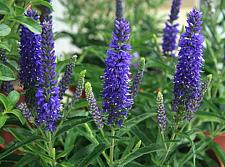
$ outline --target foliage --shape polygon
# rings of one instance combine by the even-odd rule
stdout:
[[[97,166],[104,167],[110,165],[113,158],[113,166],[124,167],[166,166],[171,167],[190,166],[205,167],[218,166],[216,161],[208,155],[208,150],[212,149],[225,165],[224,153],[218,145],[213,142],[214,137],[224,133],[225,116],[223,111],[225,107],[225,72],[224,68],[225,62],[224,56],[225,24],[225,11],[224,0],[219,0],[212,4],[209,0],[204,0],[200,6],[203,13],[203,33],[205,38],[204,51],[204,57],[205,61],[202,75],[203,81],[207,80],[207,75],[212,74],[212,79],[205,94],[204,101],[199,110],[190,122],[185,121],[179,122],[174,122],[174,114],[171,110],[173,79],[177,62],[176,58],[162,55],[161,50],[162,27],[160,26],[166,19],[162,20],[161,15],[156,15],[157,10],[164,0],[126,0],[125,16],[130,22],[132,32],[131,37],[131,43],[133,50],[132,74],[137,70],[137,62],[140,56],[146,58],[146,63],[143,80],[139,93],[135,100],[134,106],[122,128],[116,128],[112,131],[110,127],[106,126],[102,129],[97,129],[88,110],[88,104],[84,98],[84,92],[79,101],[72,103],[73,97],[67,92],[63,101],[63,116],[59,123],[55,132],[51,134],[41,127],[37,127],[31,122],[24,119],[21,111],[17,109],[17,104],[20,103],[23,92],[12,91],[8,94],[0,94],[1,111],[0,118],[0,125],[1,129],[12,134],[16,138],[0,152],[0,166],[4,165],[20,167],[53,166],[62,167]],[[79,73],[86,68],[86,75],[85,80],[91,82],[95,96],[97,100],[97,104],[101,104],[102,77],[104,69],[104,61],[107,47],[113,28],[113,21],[115,10],[113,0],[94,0],[90,1],[82,0],[77,1],[71,0],[59,0],[66,9],[63,21],[69,25],[77,27],[77,32],[61,32],[60,36],[69,36],[72,40],[73,44],[79,48],[76,65],[70,87],[84,84],[84,75],[81,79]],[[51,7],[50,3],[42,0],[0,0],[0,48],[5,49],[8,60],[6,64],[0,63],[0,81],[16,82],[18,71],[18,56],[19,27],[21,23],[35,33],[41,33],[41,28],[38,22],[23,15],[24,11],[31,3],[34,8]],[[167,116],[167,128],[161,132],[157,122],[157,92],[162,92]],[[63,73],[70,60],[66,59],[57,62],[57,74]]]

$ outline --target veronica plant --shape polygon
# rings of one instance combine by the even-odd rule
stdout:
[[[105,124],[110,126],[111,130],[111,136],[115,137],[115,130],[117,127],[122,128],[124,121],[128,117],[128,113],[131,109],[134,101],[132,94],[133,91],[134,98],[137,95],[142,78],[145,65],[145,59],[143,58],[141,59],[139,68],[137,73],[134,78],[133,87],[131,87],[130,71],[131,57],[130,50],[131,52],[131,45],[129,44],[130,34],[131,32],[129,23],[123,16],[123,0],[116,0],[116,16],[114,28],[113,35],[111,42],[107,51],[107,56],[105,62],[105,67],[103,79],[104,79],[102,95],[103,99],[102,106],[102,111],[98,109],[91,87],[89,83],[86,84],[86,97],[89,104],[89,109],[91,113],[97,127],[102,128],[104,123],[101,115],[106,114],[106,120]],[[112,167],[115,165],[114,160],[114,151],[115,141],[112,137],[110,148],[109,158],[105,156],[109,166]]]
[[[181,0],[173,0],[170,13],[169,18],[165,24],[165,28],[163,30],[163,41],[162,46],[163,54],[166,55],[175,56],[174,50],[175,51],[177,47],[176,41],[178,32],[179,32],[178,28],[177,28],[179,24],[175,24],[174,21],[176,21],[178,18],[178,16],[181,4]]]
[[[173,110],[176,112],[186,112],[184,116],[188,117],[197,110],[201,101],[199,100],[202,95],[201,82],[201,72],[203,61],[203,46],[204,38],[201,32],[202,27],[201,26],[202,22],[201,18],[202,18],[201,12],[196,9],[194,9],[189,13],[187,21],[188,25],[185,32],[181,36],[179,44],[181,48],[179,52],[178,63],[176,68],[176,72],[174,78],[174,91]]]

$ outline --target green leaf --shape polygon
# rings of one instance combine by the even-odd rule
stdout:
[[[4,128],[4,130],[10,133],[15,137],[17,141],[22,141],[26,139],[28,135],[29,136],[34,136],[30,131],[23,128],[13,127],[6,127],[8,128]]]
[[[16,142],[10,146],[3,152],[0,154],[0,159],[2,159],[9,155],[19,148],[31,143],[32,142],[36,140],[42,139],[39,137],[35,136],[29,137],[28,135],[27,140],[19,142]]]
[[[100,155],[101,155],[102,152],[106,149],[106,145],[102,143],[100,143],[100,144],[96,146],[92,153],[86,156],[82,161],[79,166],[87,166]]]
[[[31,155],[31,154],[27,154],[25,155],[16,163],[15,167],[24,167],[29,166],[27,165],[37,160],[37,157]]]
[[[10,52],[10,49],[6,44],[0,43],[0,48],[4,49]]]
[[[25,26],[31,31],[34,33],[39,34],[43,31],[42,30],[40,24],[36,21],[26,16],[17,16],[11,19],[15,21],[16,21],[21,24]]]
[[[73,118],[67,121],[65,121],[64,126],[62,126],[56,134],[56,136],[60,135],[69,130],[73,128],[78,125],[86,123],[92,120],[93,119],[88,117],[84,118],[77,117],[79,118],[75,117],[77,118]]]
[[[12,91],[11,91],[7,97],[7,98],[11,105],[11,109],[10,107],[11,110],[16,104],[19,100],[20,96],[20,93],[14,90]]]
[[[121,160],[120,159],[118,167],[123,167],[127,164],[136,159],[142,156],[143,155],[158,151],[160,151],[162,148],[163,147],[155,144],[151,144],[150,146],[144,147],[137,150],[131,153],[127,156]]]
[[[0,127],[1,129],[4,125],[8,118],[8,116],[6,115],[1,114],[0,117]]]
[[[15,9],[14,8],[16,15],[23,15],[25,11],[25,9],[19,6],[14,5],[16,6],[14,7]]]
[[[143,121],[149,118],[150,117],[152,117],[156,115],[156,113],[143,113],[145,114],[141,114],[137,116],[136,116],[133,118],[129,120],[124,123],[124,127],[119,130],[118,135],[119,136],[121,136],[127,132],[131,130],[131,128]]]
[[[4,24],[0,24],[0,36],[7,36],[11,31],[11,29],[8,25]]]
[[[218,144],[214,142],[213,141],[210,145],[210,146],[217,156],[222,162],[224,165],[225,163],[225,153],[223,149],[220,147],[223,147]]]
[[[215,114],[217,113],[209,112],[197,112],[197,114],[196,112],[197,116],[201,121],[206,122],[214,122],[221,123],[225,124],[225,118],[221,115]]]
[[[48,8],[53,11],[52,5],[48,2],[44,0],[32,0],[31,2],[32,6],[35,6],[42,5]]]
[[[7,113],[14,114],[20,121],[22,125],[24,125],[26,121],[21,112],[19,109],[15,109],[13,110],[4,112]]]
[[[203,140],[198,142],[195,146],[195,154],[197,155],[199,153],[204,151],[212,141],[211,139],[207,138],[203,139]],[[179,162],[179,166],[184,166],[184,164],[190,160],[193,156],[193,150],[190,150],[188,153],[187,152],[183,158],[180,158]]]
[[[0,136],[0,144],[4,144],[4,138]]]
[[[66,156],[75,148],[71,147],[70,148],[60,153],[56,156],[56,159],[58,159]]]
[[[1,14],[5,15],[10,13],[10,8],[9,10],[8,6],[1,2],[0,3],[0,14]]]
[[[134,126],[136,127],[132,128],[132,130],[131,130],[134,135],[138,137],[138,139],[142,141],[144,145],[145,146],[150,145],[148,144],[152,143],[151,138],[150,140],[142,130],[137,127],[139,126]]]
[[[10,103],[5,95],[0,93],[0,100],[6,110],[10,105]]]
[[[59,167],[74,167],[74,164],[72,163],[67,162],[63,162],[61,163],[60,163]]]
[[[13,71],[7,66],[3,64],[0,63],[0,80],[3,81],[9,81],[17,79],[16,78]]]

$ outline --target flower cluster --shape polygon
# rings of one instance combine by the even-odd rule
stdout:
[[[178,15],[180,10],[181,2],[181,0],[173,0],[170,13],[169,18],[170,16],[169,21],[170,23],[174,23],[172,22],[178,19]]]
[[[115,124],[122,127],[123,120],[127,117],[127,110],[131,108],[133,102],[129,84],[130,78],[129,80],[129,75],[131,55],[129,53],[131,47],[128,43],[129,38],[130,34],[130,29],[128,21],[127,22],[124,18],[120,19],[115,19],[115,28],[113,33],[113,37],[111,42],[110,47],[107,51],[107,57],[105,62],[106,66],[104,73],[103,97],[103,112],[107,112],[109,115],[108,124]]]
[[[35,86],[35,85],[37,81],[37,77],[39,76],[40,70],[39,70],[41,55],[41,39],[42,39],[40,34],[36,34],[32,32],[27,28],[25,26],[21,26],[20,39],[20,61],[19,59],[20,68],[19,77],[21,82],[24,86],[25,89],[31,87]],[[39,18],[36,11],[31,9],[28,9],[26,15],[36,20],[40,19]]]
[[[187,21],[188,25],[185,29],[185,32],[181,36],[179,44],[180,48],[177,67],[176,68],[176,72],[174,78],[174,93],[173,106],[173,110],[177,112],[183,112],[180,110],[187,111],[188,115],[196,111],[199,105],[199,98],[202,94],[201,85],[201,72],[203,60],[203,47],[202,43],[204,42],[204,37],[200,34],[201,30],[202,18],[201,12],[196,9],[194,9],[189,13]]]
[[[158,124],[159,126],[162,131],[166,129],[166,112],[163,99],[163,94],[159,91],[157,95],[157,110]]]
[[[102,128],[104,125],[100,110],[99,109],[97,105],[96,100],[92,91],[92,88],[90,83],[88,81],[85,85],[85,88],[86,98],[88,102],[89,108],[89,110],[97,127],[100,128]]]
[[[116,0],[116,17],[118,18],[122,18],[123,16],[123,0]]]
[[[33,118],[32,114],[29,109],[27,105],[25,104],[27,103],[21,103],[16,107],[21,110],[24,117],[29,121],[31,121]]]
[[[132,88],[132,93],[133,97],[136,97],[139,91],[141,82],[142,82],[144,72],[145,64],[145,58],[141,58],[138,68],[138,70],[135,76],[134,76]]]
[[[163,53],[164,55],[168,54],[172,56],[175,56],[174,51],[177,47],[176,44],[176,40],[178,32],[179,32],[178,28],[177,28],[179,24],[174,24],[174,22],[177,18],[178,20],[178,16],[181,4],[181,0],[173,0],[173,2],[171,8],[170,16],[169,20],[165,23],[165,28],[163,30],[163,41],[162,45]]]
[[[60,79],[59,88],[59,99],[62,100],[66,90],[68,87],[70,83],[72,76],[73,70],[75,66],[76,58],[76,56],[74,56],[71,61],[71,63],[69,63],[66,67],[65,73],[64,74],[61,80]]]
[[[37,107],[36,111],[37,113],[37,117],[36,121],[38,124],[43,123],[46,125],[48,130],[52,132],[55,128],[55,123],[60,117],[60,102],[58,96],[59,92],[59,88],[60,87],[56,86],[57,82],[56,77],[56,58],[54,48],[54,44],[52,28],[52,24],[50,20],[44,20],[42,24],[42,42],[41,44],[42,48],[42,52],[40,64],[40,74],[38,78],[37,90],[36,95],[36,103]]]
[[[76,88],[76,90],[73,96],[72,103],[74,103],[79,100],[82,94],[84,87],[84,80],[86,72],[86,70],[82,70],[84,71],[81,71],[79,76],[78,81]]]

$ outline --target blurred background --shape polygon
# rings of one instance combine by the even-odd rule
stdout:
[[[70,1],[67,0],[63,1],[61,0],[57,1],[55,0],[53,4],[54,12],[54,23],[55,21],[54,30],[56,32],[67,31],[72,33],[73,32],[77,32],[77,28],[76,23],[72,24],[71,26],[69,25],[65,22],[68,16],[67,10],[73,10],[73,9],[72,5],[65,6],[66,3]],[[64,37],[59,39],[56,41],[56,51],[58,55],[61,53],[66,52],[70,52],[79,51],[79,49],[70,42],[72,42],[70,38],[68,37]],[[200,1],[201,0],[183,0],[182,3],[178,21],[181,25],[185,25],[186,19],[186,15],[190,10],[191,8],[195,7],[199,7]],[[160,17],[164,20],[166,19],[168,14],[170,11],[172,0],[161,0],[161,1],[160,5],[160,6],[154,9],[154,12],[152,11],[147,11],[145,12],[149,12],[157,13],[158,17]],[[96,4],[101,1],[95,0],[92,1]],[[109,4],[113,5],[114,1],[108,1]],[[144,0],[140,0],[140,3],[144,3],[146,1]],[[153,1],[149,1],[153,6],[154,4],[154,0]],[[158,1],[155,4],[158,4],[160,1]],[[79,10],[75,8],[74,6],[74,10]],[[114,17],[114,15],[113,17],[108,20],[115,18]],[[160,24],[161,27],[164,24]],[[124,2],[128,1],[130,0],[124,0],[126,1]],[[132,12],[130,8],[130,12]]]

